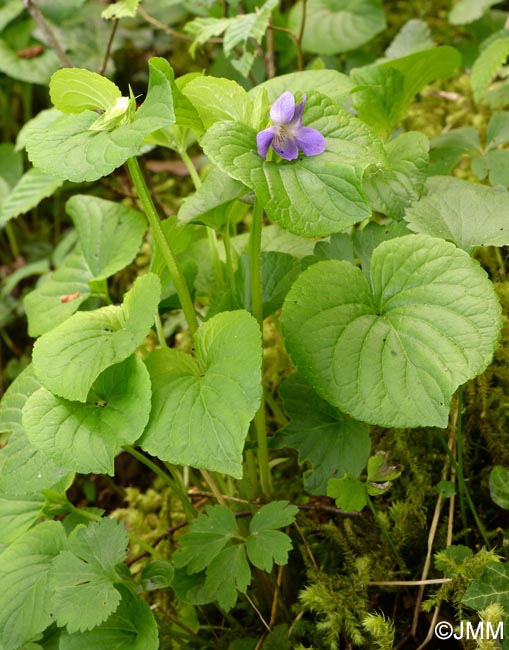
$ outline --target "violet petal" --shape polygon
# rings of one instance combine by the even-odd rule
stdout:
[[[301,103],[295,106],[295,108],[294,115],[292,120],[292,124],[295,124],[299,126],[302,124],[302,115],[305,107],[306,101],[306,96],[307,95],[303,94],[303,98]]]
[[[272,146],[275,152],[280,156],[286,160],[290,161],[296,159],[298,156],[298,148],[294,137],[283,136],[276,134],[276,136],[272,142]]]
[[[307,127],[300,127],[295,134],[295,140],[297,145],[305,155],[310,156],[317,155],[324,152],[326,145],[326,141],[324,137],[320,132],[313,128]]]
[[[271,127],[266,129],[259,132],[258,133],[256,138],[257,144],[258,153],[261,157],[265,158],[274,138],[275,132],[275,127]]]
[[[293,95],[291,92],[287,91],[280,96],[273,104],[270,110],[270,116],[275,126],[287,124],[293,120],[295,109],[295,100]]]

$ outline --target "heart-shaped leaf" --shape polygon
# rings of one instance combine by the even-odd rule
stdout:
[[[283,310],[283,323],[287,347],[300,372],[323,398],[361,421],[390,427],[447,426],[450,397],[458,386],[484,370],[492,358],[501,327],[501,310],[495,292],[483,269],[464,252],[447,242],[423,235],[409,235],[384,242],[373,253],[370,270],[371,286],[361,270],[347,262],[331,260],[317,263],[300,275],[287,296]]]
[[[50,97],[54,107],[65,113],[79,113],[85,110],[92,110],[101,109],[105,112],[121,95],[121,91],[112,81],[97,73],[85,69],[69,68],[64,68],[57,71],[52,77],[50,85]]]
[[[26,295],[24,304],[29,326],[29,333],[31,337],[36,337],[49,331],[66,320],[75,313],[83,302],[88,299],[91,293],[89,282],[93,277],[79,246],[64,261],[55,272],[44,277],[35,289]]]
[[[132,261],[137,254],[146,230],[146,221],[144,215],[133,209],[112,201],[107,201],[94,196],[84,195],[75,195],[66,203],[66,211],[72,218],[78,232],[79,239],[84,256],[93,275],[94,280],[104,279],[113,275]]]
[[[302,119],[305,125],[317,129],[326,139],[326,152],[312,157],[303,156],[292,162],[282,162],[266,161],[258,155],[256,145],[256,130],[238,122],[225,121],[215,123],[207,132],[202,141],[203,148],[208,156],[222,171],[253,189],[268,215],[286,229],[296,234],[308,237],[325,236],[341,231],[369,216],[371,212],[362,188],[362,179],[364,171],[370,164],[386,164],[386,155],[380,139],[364,124],[342,109],[329,98],[318,93],[310,93]]]
[[[257,323],[247,312],[239,310],[216,315],[199,328],[195,336],[196,359],[182,352],[167,348],[155,351],[146,361],[152,381],[153,403],[149,424],[139,443],[146,451],[166,461],[226,473],[240,479],[242,472],[242,451],[249,424],[258,407],[261,395],[261,356],[260,333]]]
[[[113,458],[123,444],[132,444],[141,434],[149,418],[151,393],[149,376],[141,360],[133,355],[121,363],[113,365],[105,370],[95,382],[86,403],[69,401],[54,395],[43,387],[34,393],[28,400],[23,411],[23,424],[28,438],[35,448],[40,450],[59,465],[73,471],[84,473],[114,473]]]
[[[98,119],[96,111],[86,109],[77,114],[63,115],[59,117],[46,129],[37,128],[36,124],[28,126],[25,133],[27,153],[34,165],[57,178],[70,180],[76,182],[93,181],[109,174],[129,158],[137,154],[145,137],[154,131],[172,125],[175,121],[172,97],[170,66],[166,60],[155,57],[149,61],[149,87],[145,101],[136,113],[133,121],[107,130],[93,130],[89,127]]]
[[[27,642],[35,638],[53,622],[49,573],[52,559],[65,547],[67,542],[64,528],[61,522],[47,521],[35,527],[16,541],[2,553],[2,562],[0,570],[0,641],[4,650],[15,650]]]
[[[90,312],[79,312],[44,335],[34,344],[33,361],[36,376],[49,391],[68,400],[86,401],[92,385],[102,371],[130,356],[142,342],[154,320],[160,295],[160,282],[155,274],[150,273],[138,278],[132,288],[125,296],[122,306],[109,306]]]
[[[502,246],[509,244],[509,226],[507,215],[509,208],[509,193],[501,191],[482,185],[451,177],[434,177],[426,182],[427,194],[411,207],[406,210],[405,217],[410,229],[416,232],[423,233],[451,241],[468,252],[475,246],[486,245]]]
[[[302,42],[303,48],[307,51],[322,54],[334,54],[355,49],[364,44],[385,28],[385,15],[380,0],[357,0],[353,2],[349,0],[308,0],[305,25]],[[289,26],[292,31],[299,33],[302,16],[302,3],[298,2],[290,13]]]

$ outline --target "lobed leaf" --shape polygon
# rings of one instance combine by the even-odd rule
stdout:
[[[158,628],[154,616],[148,604],[135,597],[124,587],[119,584],[118,589],[122,598],[115,612],[109,616],[107,620],[90,630],[71,634],[64,632],[60,640],[59,650],[113,650],[155,650],[159,649]]]
[[[279,389],[284,408],[291,421],[278,435],[279,445],[295,448],[299,454],[299,464],[310,462],[313,468],[304,471],[304,488],[312,494],[327,495],[327,483],[330,478],[339,477],[348,473],[354,476],[359,475],[365,466],[370,452],[371,445],[368,425],[352,419],[324,400],[307,384],[299,374],[295,373],[286,379]]]
[[[69,539],[67,549],[62,551],[52,560],[50,574],[51,601],[56,622],[61,627],[66,626],[70,634],[91,629],[103,623],[119,606],[121,599],[120,593],[113,584],[121,581],[115,570],[115,566],[123,561],[127,553],[128,537],[123,525],[111,519],[104,519],[100,522],[93,522],[85,528],[80,527],[74,530]]]
[[[180,538],[181,549],[173,557],[174,563],[177,568],[187,566],[188,573],[196,573],[205,569],[224,548],[238,535],[238,531],[234,515],[229,509],[222,506],[207,506],[205,511],[190,524],[190,531]]]
[[[293,524],[298,510],[297,506],[289,505],[287,501],[274,501],[264,506],[255,513],[250,523],[250,533],[246,540],[246,549],[249,560],[258,568],[268,572],[272,570],[273,564],[284,565],[288,563],[288,554],[292,547],[292,543],[288,535],[276,529]]]

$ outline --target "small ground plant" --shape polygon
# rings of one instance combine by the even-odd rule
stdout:
[[[0,405],[0,650],[146,650],[191,648],[336,650],[340,648],[422,648],[446,641],[465,648],[509,648],[509,570],[507,562],[509,491],[509,345],[506,248],[509,244],[509,86],[505,64],[509,54],[508,8],[498,1],[405,3],[374,0],[120,0],[110,3],[93,0],[0,0],[0,210],[2,385],[6,390]]]

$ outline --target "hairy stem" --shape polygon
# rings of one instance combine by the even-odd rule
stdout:
[[[128,167],[137,192],[148,221],[151,227],[153,236],[167,266],[174,284],[192,336],[198,328],[198,323],[193,303],[190,296],[186,282],[177,261],[170,242],[165,234],[138,162],[136,157],[128,158]]]

